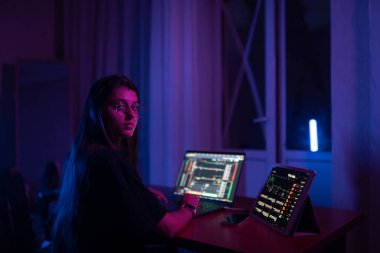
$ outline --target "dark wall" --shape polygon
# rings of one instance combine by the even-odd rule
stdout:
[[[34,0],[27,1],[21,0],[6,0],[0,2],[0,29],[1,35],[0,58],[0,123],[0,135],[1,139],[0,144],[0,169],[7,169],[13,167],[17,169],[16,161],[17,157],[16,134],[16,105],[18,101],[16,101],[17,63],[20,59],[54,59],[55,39],[55,1],[45,0],[38,1]],[[28,177],[25,181],[29,181]]]
[[[3,77],[1,81],[0,118],[0,170],[6,170],[11,168],[15,166],[16,160],[16,137],[15,128],[16,124],[15,115],[15,100],[14,85],[16,81],[15,78],[15,67],[11,65],[4,64],[1,69]]]

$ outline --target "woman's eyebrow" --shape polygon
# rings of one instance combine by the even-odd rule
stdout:
[[[129,103],[129,100],[127,100],[123,98],[110,98],[110,101],[118,101],[127,102],[128,101]],[[131,103],[139,103],[139,100],[133,100],[135,101],[131,101]]]

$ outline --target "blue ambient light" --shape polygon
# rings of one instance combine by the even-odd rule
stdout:
[[[309,119],[309,126],[310,144],[310,150],[311,152],[315,152],[318,151],[318,145],[317,122],[315,119],[311,119],[310,121]]]

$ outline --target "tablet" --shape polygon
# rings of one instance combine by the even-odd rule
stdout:
[[[251,210],[250,215],[274,229],[285,235],[291,235],[295,232],[303,210],[305,206],[310,204],[308,193],[313,180],[316,175],[316,172],[312,170],[284,165],[276,165],[271,171],[267,180],[264,185]]]

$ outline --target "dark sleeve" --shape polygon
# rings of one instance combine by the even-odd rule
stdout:
[[[96,202],[105,204],[100,210],[102,210],[102,216],[107,227],[112,224],[112,230],[117,232],[116,237],[120,236],[120,240],[126,237],[140,241],[146,241],[153,233],[158,223],[164,216],[166,212],[157,199],[143,184],[141,179],[137,172],[131,165],[120,153],[107,149],[98,151],[90,156],[88,160],[89,178],[89,185],[90,199]]]

